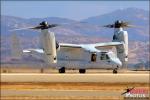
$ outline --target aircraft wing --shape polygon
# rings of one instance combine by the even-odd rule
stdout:
[[[71,50],[76,49],[82,49],[86,51],[93,52],[100,52],[100,50],[96,48],[100,47],[104,47],[105,48],[115,46],[121,45],[124,43],[118,42],[106,42],[108,43],[103,43],[89,44],[75,44],[61,43],[59,44],[61,49],[65,48],[66,49],[73,49]]]
[[[94,45],[82,44],[72,44],[60,43],[60,48],[62,49],[66,48],[64,49],[69,49],[73,50],[78,49],[82,49],[86,51],[93,52],[99,52],[101,50],[99,50],[94,47]]]
[[[63,43],[58,44],[61,46],[59,47],[68,48],[82,48],[82,46],[78,44],[73,44]]]
[[[114,46],[121,45],[124,43],[118,42],[106,42],[108,43],[103,43],[89,44],[74,44],[62,43],[58,44],[60,45],[60,48],[71,49],[82,49],[86,51],[93,52],[97,52],[101,51],[95,48],[98,47],[105,47]],[[26,49],[22,51],[25,53],[34,53],[32,52],[40,53],[44,53],[43,49]]]
[[[110,47],[124,44],[120,42],[106,42],[108,43],[103,43],[89,44],[75,44],[61,43],[59,44],[61,49],[65,49],[63,48],[70,50],[75,50],[79,49],[77,50],[82,49],[89,52],[100,52],[100,50],[96,48],[101,47],[107,47],[105,48]],[[43,49],[26,49],[22,51],[25,53],[38,53],[43,54],[44,53]]]
[[[121,42],[108,42],[106,43],[99,43],[93,44],[95,48],[96,47],[103,47],[116,46],[124,44]]]
[[[75,49],[73,48],[80,49],[78,48],[83,49],[86,51],[93,52],[98,52],[99,50],[95,48],[98,47],[105,47],[114,46],[121,45],[124,43],[118,42],[106,42],[108,43],[103,43],[89,44],[72,44],[64,43],[60,43],[60,47],[63,48],[61,47],[68,49]],[[34,53],[32,52],[40,53],[44,53],[43,49],[26,49],[22,51],[25,53]]]

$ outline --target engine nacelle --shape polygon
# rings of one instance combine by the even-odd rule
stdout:
[[[128,58],[128,35],[127,31],[125,31],[121,28],[115,28],[115,33],[113,37],[113,41],[120,42],[124,43],[123,44],[123,45],[116,46],[117,52],[117,56],[121,61],[123,64],[123,66],[127,66],[124,64],[127,64]]]
[[[53,32],[49,32],[48,29],[44,29],[40,31],[42,32],[41,36],[41,40],[43,48],[45,52],[46,60],[46,62],[51,63],[57,63],[57,59],[56,46],[55,36]]]

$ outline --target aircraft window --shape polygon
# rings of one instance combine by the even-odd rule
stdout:
[[[91,61],[94,62],[96,61],[96,57],[97,55],[96,54],[92,54],[91,57]]]
[[[109,58],[107,54],[101,54],[100,58],[101,60],[105,60],[109,59]]]

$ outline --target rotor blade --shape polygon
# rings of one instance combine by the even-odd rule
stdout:
[[[56,27],[61,25],[55,24],[51,24],[50,23],[49,28],[51,28]]]
[[[105,25],[102,27],[112,28],[115,26],[112,24],[107,24],[109,25]]]
[[[123,20],[123,24],[128,25],[132,22],[128,22],[126,21],[124,22]]]
[[[9,30],[9,31],[13,31],[24,30],[31,29],[35,29],[35,27],[24,27],[26,28],[21,28]]]
[[[44,26],[41,25],[39,25],[35,27],[27,27],[15,29],[14,29],[8,31],[14,31],[23,30],[32,29],[37,30],[42,28]],[[47,27],[50,28],[51,28],[59,26],[58,24],[51,24]]]
[[[127,27],[136,28],[142,28],[144,27],[133,25],[127,25]]]

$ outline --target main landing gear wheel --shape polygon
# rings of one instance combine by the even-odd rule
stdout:
[[[65,67],[63,67],[59,69],[59,73],[65,73]]]
[[[79,69],[79,73],[85,73],[87,71],[84,69]]]
[[[113,74],[117,74],[118,72],[117,73],[117,68],[116,68],[114,69],[113,70]]]

